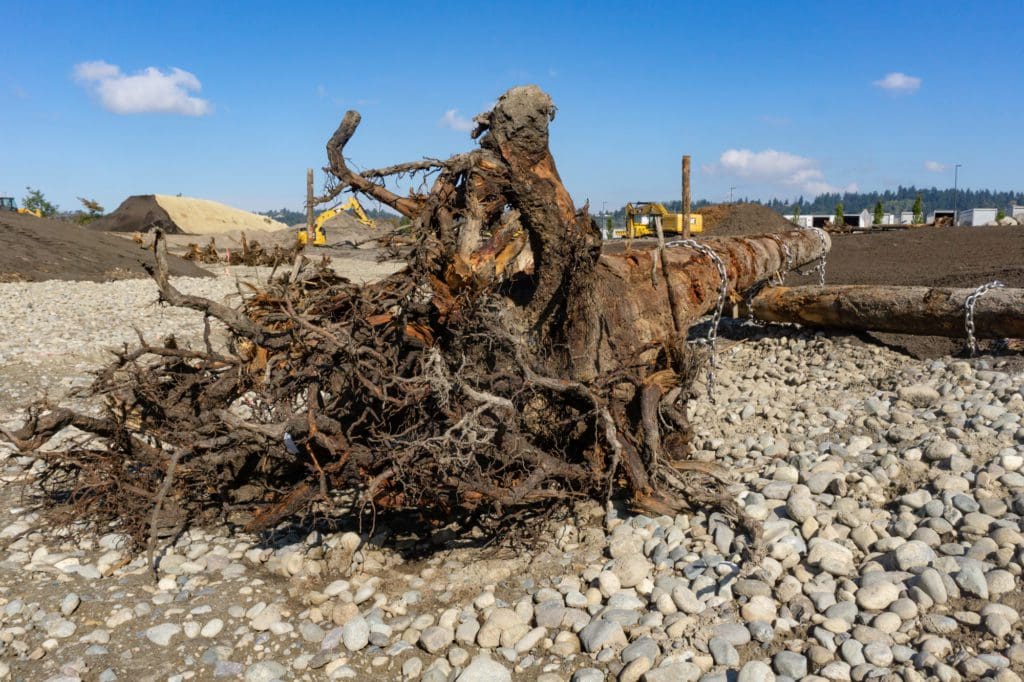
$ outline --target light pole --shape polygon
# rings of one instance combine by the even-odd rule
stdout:
[[[958,211],[958,170],[962,164],[955,164],[954,169],[954,218],[953,223],[955,227],[959,224]]]
[[[733,199],[733,191],[737,188],[734,186],[730,186],[729,202],[732,203]]]

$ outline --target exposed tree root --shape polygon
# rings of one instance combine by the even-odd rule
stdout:
[[[279,245],[274,245],[272,249],[268,250],[256,240],[249,242],[243,232],[241,238],[241,248],[234,251],[226,249],[223,255],[219,251],[214,237],[211,237],[208,243],[202,247],[195,243],[187,244],[188,251],[181,257],[185,259],[206,264],[214,264],[223,263],[233,265],[262,266],[275,267],[292,261],[298,249],[297,246],[290,249],[283,248]]]
[[[469,519],[495,531],[559,503],[585,497],[604,499],[621,490],[634,507],[660,515],[708,505],[737,516],[724,469],[688,460],[690,428],[684,407],[699,363],[675,324],[688,324],[715,305],[719,273],[705,256],[664,259],[663,309],[630,279],[632,269],[647,268],[644,253],[616,257],[619,263],[597,267],[602,244],[585,208],[578,212],[562,185],[547,145],[548,124],[555,112],[548,96],[531,86],[507,92],[492,111],[477,117],[480,148],[445,161],[427,160],[357,174],[346,167],[343,152],[360,119],[349,111],[328,144],[329,170],[339,181],[325,199],[347,188],[381,200],[412,219],[413,244],[406,269],[378,282],[357,286],[298,256],[293,269],[250,294],[237,309],[176,291],[167,276],[162,234],[154,242],[160,300],[221,320],[231,331],[227,349],[183,349],[173,340],[124,350],[92,387],[106,408],[99,418],[62,410],[38,411],[8,440],[49,460],[44,488],[80,518],[117,524],[151,547],[164,530],[214,517],[227,508],[247,513],[249,529],[267,529],[296,514],[346,501],[354,514],[416,513],[424,529]],[[719,244],[732,287],[747,286],[789,262],[769,239]],[[435,174],[430,191],[400,196],[385,188],[384,179],[403,172]],[[85,434],[50,451],[39,450],[65,425]],[[797,234],[791,242],[809,245],[793,267],[817,256],[817,240]],[[684,287],[678,262],[698,274]],[[668,308],[666,289],[676,290],[674,304],[687,318]],[[634,295],[652,300],[626,305],[620,300]]]

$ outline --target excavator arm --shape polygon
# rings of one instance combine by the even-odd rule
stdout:
[[[361,223],[371,228],[376,228],[375,222],[367,216],[357,198],[353,196],[347,203],[350,204],[352,209],[360,223]]]
[[[357,198],[353,195],[348,201],[323,212],[316,217],[313,227],[313,245],[318,246],[326,245],[327,241],[324,226],[326,222],[345,211],[350,210],[354,213],[358,221],[365,226],[372,228],[376,227],[375,222],[368,217]],[[308,238],[305,230],[301,230],[298,235],[299,244],[306,244]]]

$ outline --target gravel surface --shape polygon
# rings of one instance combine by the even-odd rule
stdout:
[[[736,497],[745,514],[763,523],[761,542],[755,545],[732,520],[716,512],[652,518],[586,502],[543,529],[546,540],[529,550],[450,548],[414,560],[382,547],[391,531],[310,533],[285,530],[268,540],[219,527],[189,530],[163,551],[156,581],[115,531],[77,540],[45,526],[22,495],[45,465],[0,447],[0,676],[36,680],[338,679],[651,681],[742,680],[1019,680],[1024,667],[1021,583],[1024,501],[1024,375],[993,360],[917,360],[851,338],[735,324],[721,345],[715,403],[701,394],[691,405],[697,459],[720,462],[734,474]],[[1,398],[0,422],[12,426],[24,401],[42,386],[59,395],[102,361],[104,346],[133,339],[132,321],[151,339],[173,332],[183,341],[197,342],[203,326],[197,315],[153,306],[155,290],[141,281],[100,285],[0,284],[0,381],[18,394]],[[232,277],[176,281],[186,291],[224,298],[236,290]]]

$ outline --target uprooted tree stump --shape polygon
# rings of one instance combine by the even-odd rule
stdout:
[[[49,460],[44,486],[82,518],[116,522],[139,538],[185,519],[200,521],[230,508],[248,512],[250,529],[268,528],[293,515],[346,498],[356,513],[416,512],[432,524],[458,523],[500,527],[564,501],[623,492],[635,508],[667,514],[706,504],[734,511],[725,470],[688,459],[690,431],[685,408],[698,362],[687,343],[688,325],[721,303],[719,265],[726,271],[728,296],[735,297],[776,273],[823,257],[829,245],[823,233],[807,230],[761,237],[707,240],[708,251],[686,244],[606,254],[586,207],[578,211],[560,179],[548,146],[548,126],[556,111],[548,95],[531,86],[512,89],[475,122],[479,148],[443,161],[430,159],[357,173],[347,167],[343,149],[358,127],[359,113],[349,111],[328,143],[329,172],[338,180],[322,201],[349,189],[373,197],[412,219],[413,244],[404,270],[372,284],[354,285],[325,268],[297,259],[293,268],[233,308],[176,291],[166,276],[164,239],[157,237],[155,277],[163,302],[195,309],[228,326],[228,348],[185,349],[172,341],[126,349],[98,377],[92,390],[105,401],[105,412],[97,418],[63,409],[35,409],[10,441]],[[402,196],[385,187],[386,177],[417,172],[433,180],[429,191]],[[39,449],[65,426],[75,426],[87,435],[51,452]]]

